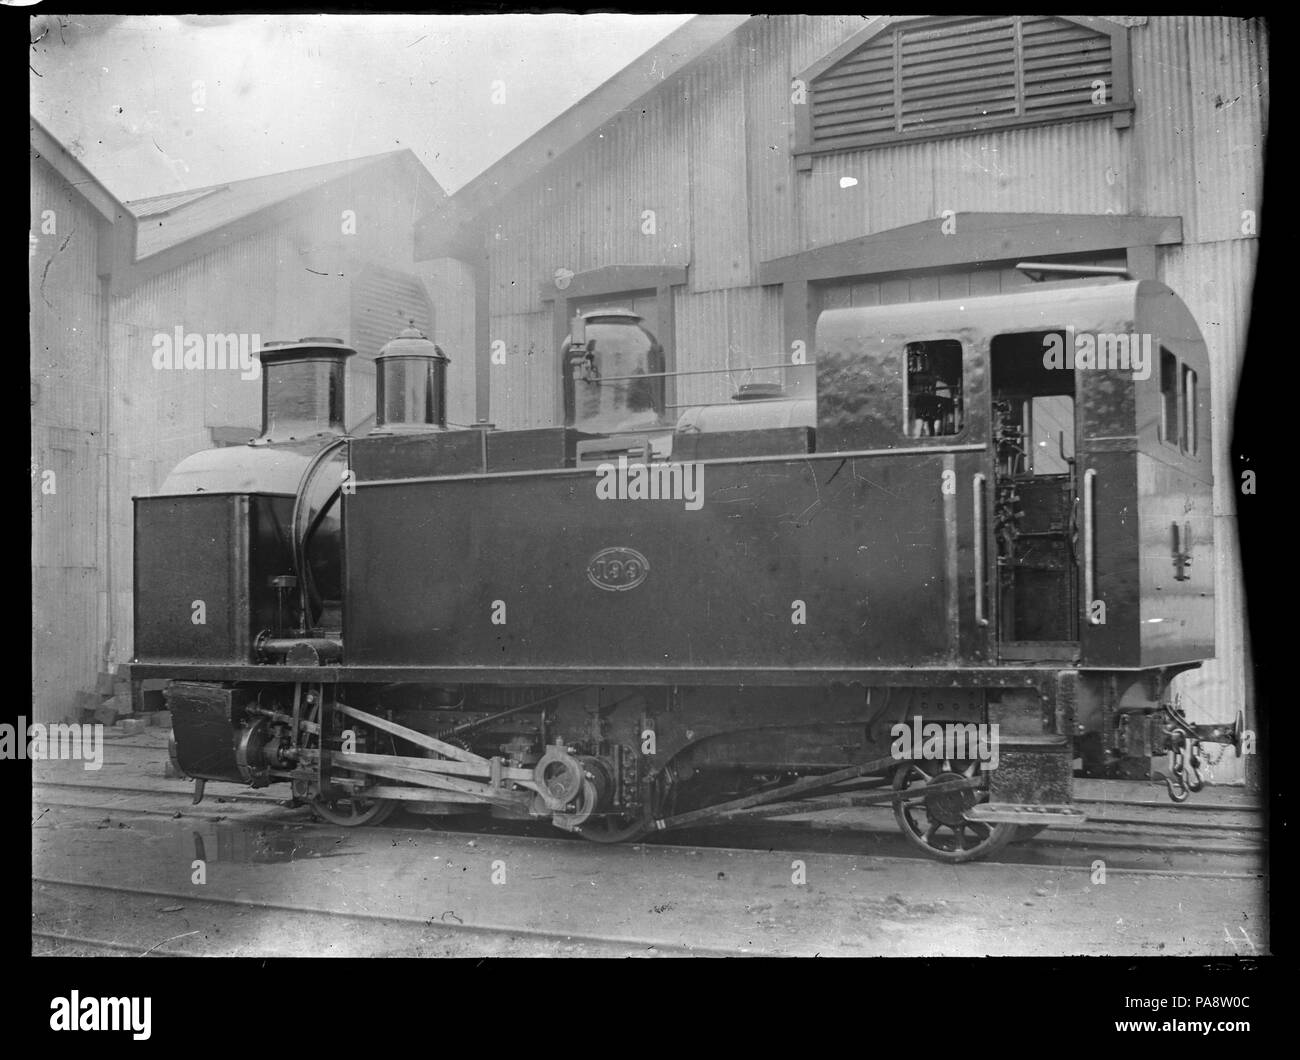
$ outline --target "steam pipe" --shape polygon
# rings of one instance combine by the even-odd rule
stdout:
[[[255,645],[255,651],[258,659],[283,658],[288,665],[324,665],[342,661],[342,643],[336,640],[320,637],[276,637],[265,631],[258,636]]]

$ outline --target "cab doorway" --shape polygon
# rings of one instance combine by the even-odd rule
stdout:
[[[1072,334],[1064,329],[996,335],[990,345],[994,482],[993,527],[996,546],[997,641],[1000,660],[1076,660],[1079,636],[1078,489],[1076,461],[1075,369],[1058,367],[1063,358],[1048,358],[1057,343],[1064,344]]]

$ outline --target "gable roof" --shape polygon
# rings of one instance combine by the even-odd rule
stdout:
[[[111,237],[102,242],[99,274],[111,276],[112,294],[123,294],[144,279],[204,253],[260,223],[264,212],[291,207],[292,200],[340,181],[354,179],[380,165],[404,168],[427,198],[442,205],[429,215],[432,219],[455,213],[443,188],[409,148],[194,189],[176,191],[129,201],[118,200],[36,117],[29,115],[31,151],[45,161],[101,215],[111,228]]]
[[[754,16],[748,15],[697,15],[604,82],[455,193],[453,200],[463,216],[472,218],[504,194],[535,175],[577,145],[591,133],[606,124],[662,82],[678,74]]]
[[[140,220],[135,257],[139,261],[180,246],[201,236],[218,233],[232,224],[335,182],[350,179],[376,166],[395,165],[406,167],[421,184],[425,192],[437,200],[446,199],[446,193],[409,148],[199,188],[128,201],[127,206]]]

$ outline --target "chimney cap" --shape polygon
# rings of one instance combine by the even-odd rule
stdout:
[[[330,359],[343,360],[356,354],[356,350],[337,339],[329,338],[307,338],[294,342],[266,342],[258,352],[258,357],[264,364],[315,359]]]
[[[449,362],[450,360],[440,348],[414,326],[412,320],[409,326],[403,329],[398,335],[383,346],[375,360],[398,357],[424,357]]]
[[[579,314],[584,321],[588,321],[600,318],[607,318],[626,319],[638,321],[643,320],[643,316],[630,309],[619,307],[610,307],[587,310]]]

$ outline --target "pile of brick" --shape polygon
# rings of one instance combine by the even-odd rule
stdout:
[[[120,666],[116,673],[102,672],[98,676],[95,692],[77,692],[77,721],[83,724],[101,724],[107,727],[118,726],[126,735],[138,733],[152,725],[167,729],[171,728],[171,714],[166,708],[163,690],[168,682],[161,680],[145,680],[132,683],[128,666]]]

